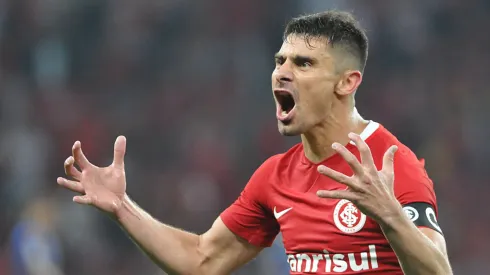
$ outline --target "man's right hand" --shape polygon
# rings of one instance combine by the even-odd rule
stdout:
[[[82,152],[80,141],[76,141],[72,148],[72,156],[68,157],[64,164],[65,174],[73,180],[60,177],[56,180],[58,184],[70,190],[81,194],[74,197],[72,201],[86,205],[91,205],[113,216],[114,216],[121,207],[126,191],[126,180],[124,166],[124,158],[126,147],[126,137],[120,136],[115,140],[113,162],[110,166],[104,167],[98,167],[90,163]],[[74,166],[75,162],[81,170],[81,171]]]
[[[56,180],[62,186],[80,194],[74,197],[73,201],[86,205],[91,205],[105,212],[115,219],[142,250],[165,271],[170,274],[228,274],[257,256],[262,249],[251,244],[239,237],[229,230],[220,218],[216,220],[210,230],[201,235],[186,232],[161,223],[152,217],[130,200],[126,193],[126,181],[124,167],[124,158],[126,147],[126,138],[121,136],[116,139],[114,150],[114,161],[109,167],[98,167],[90,163],[82,152],[80,141],[75,142],[72,149],[72,156],[68,157],[64,164],[65,174],[73,180],[69,180],[61,177]],[[75,167],[75,162],[81,170]]]

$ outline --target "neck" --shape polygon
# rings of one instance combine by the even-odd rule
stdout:
[[[350,140],[347,135],[351,132],[359,134],[363,131],[369,122],[361,117],[355,108],[352,111],[343,116],[332,116],[322,123],[313,128],[309,131],[301,135],[305,155],[312,163],[320,163],[335,153],[331,146],[335,141],[345,146]]]

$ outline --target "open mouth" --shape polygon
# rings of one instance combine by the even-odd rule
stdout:
[[[295,106],[295,102],[294,98],[290,92],[285,90],[275,90],[274,93],[276,99],[278,104],[277,117],[282,121],[290,119],[293,112]]]

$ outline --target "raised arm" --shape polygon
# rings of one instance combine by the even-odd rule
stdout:
[[[319,172],[347,186],[347,190],[319,191],[318,196],[325,198],[346,199],[354,203],[361,211],[375,220],[380,226],[384,234],[395,253],[405,274],[410,275],[428,274],[439,275],[452,275],[452,270],[445,249],[445,242],[442,236],[430,229],[419,230],[415,224],[409,219],[403,210],[402,206],[395,195],[394,186],[394,155],[398,146],[391,146],[386,152],[383,158],[382,170],[377,170],[369,147],[358,135],[350,134],[349,136],[356,145],[360,152],[361,163],[348,149],[337,143],[333,144],[334,149],[344,158],[354,171],[354,175],[350,177],[322,165],[318,166]],[[417,172],[413,169],[412,173]]]
[[[117,219],[119,223],[138,246],[157,264],[168,273],[173,274],[228,274],[257,256],[262,249],[251,244],[232,233],[224,224],[219,217],[207,232],[201,235],[191,233],[160,223],[126,197]]]
[[[126,194],[126,182],[124,166],[124,156],[126,148],[126,138],[118,137],[115,143],[114,154],[114,161],[110,166],[101,168],[91,164],[83,154],[80,142],[76,142],[72,149],[72,155],[65,162],[64,166],[66,175],[74,179],[58,178],[57,183],[64,187],[80,194],[72,199],[76,202],[85,205],[91,205],[106,213],[117,222],[135,243],[157,264],[169,274],[228,274],[252,259],[263,249],[250,244],[233,233],[228,229],[220,218],[216,220],[210,230],[200,236],[164,224],[158,221],[134,203]],[[75,162],[80,167],[81,171],[74,167]]]

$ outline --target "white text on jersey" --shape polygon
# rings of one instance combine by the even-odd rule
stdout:
[[[325,251],[321,254],[300,253],[298,254],[288,254],[288,261],[292,272],[308,272],[313,273],[320,272],[318,273],[329,272],[340,273],[348,271],[359,271],[373,269],[377,269],[378,267],[376,249],[375,245],[369,245],[369,251],[357,253],[339,254],[332,254]],[[323,265],[325,270],[321,271],[321,270]]]

